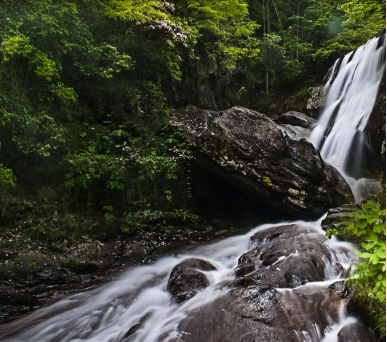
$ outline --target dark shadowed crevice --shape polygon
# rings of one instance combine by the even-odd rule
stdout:
[[[237,188],[231,185],[224,180],[217,174],[205,169],[194,163],[192,169],[193,178],[191,184],[192,204],[197,208],[199,214],[212,225],[218,229],[243,228],[252,227],[263,223],[272,222],[280,222],[291,219],[290,215],[261,204],[254,201]]]

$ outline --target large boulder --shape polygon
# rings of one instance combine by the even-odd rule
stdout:
[[[273,288],[259,286],[251,279],[244,284],[225,293],[211,302],[188,312],[186,318],[181,321],[178,327],[178,337],[171,338],[168,342],[236,342],[264,341],[269,342],[303,342],[308,335],[308,340],[319,341],[324,335],[324,330],[335,322],[339,321],[339,311],[342,304],[347,305],[354,292],[345,286],[344,282],[327,285],[279,291]]]
[[[240,257],[236,271],[237,276],[247,277],[254,280],[263,286],[270,286],[278,288],[293,288],[314,281],[322,281],[326,279],[326,264],[332,261],[332,257],[337,253],[325,243],[327,238],[312,227],[290,224],[267,229],[259,232],[251,237],[254,247],[249,251]],[[343,266],[337,263],[333,272],[337,272],[336,277],[343,271]],[[340,250],[341,254],[350,251]]]
[[[318,151],[309,142],[271,120],[263,114],[241,107],[236,107],[220,112],[202,110],[192,106],[175,111],[171,123],[178,129],[183,132],[194,149],[197,162],[203,167],[215,173],[257,202],[264,204],[298,217],[307,218],[318,218],[331,207],[335,207],[353,200],[352,193],[346,181],[336,169],[323,161]]]
[[[338,342],[377,342],[378,340],[375,334],[372,330],[361,324],[357,322],[345,325],[339,332],[338,335]]]
[[[207,276],[202,271],[211,271],[217,269],[209,262],[201,259],[191,258],[180,263],[173,268],[168,283],[167,288],[176,303],[181,303],[195,296],[199,291],[204,289],[210,285]]]
[[[249,286],[242,286],[236,289],[231,290],[213,301],[189,312],[186,318],[179,324],[178,329],[180,336],[169,340],[169,342],[237,342],[261,341],[270,342],[279,341],[294,342],[298,341],[296,333],[286,328],[275,322],[278,314],[277,309],[279,307],[277,299],[277,290],[270,288],[263,288],[253,284]]]
[[[321,86],[313,87],[309,88],[309,96],[310,96],[307,103],[307,110],[309,115],[314,118],[317,118],[320,111],[323,107],[325,103],[326,98],[326,94],[324,93],[325,85],[319,85]]]

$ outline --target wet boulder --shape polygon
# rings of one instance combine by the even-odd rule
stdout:
[[[280,124],[288,130],[301,137],[306,139],[310,136],[312,128],[316,125],[316,120],[302,113],[294,111],[291,111],[286,113],[282,114],[276,119],[274,121],[279,124]]]
[[[317,232],[313,227],[301,226],[293,224],[288,225],[280,226],[271,228],[258,232],[251,238],[254,247],[248,252],[244,254],[240,257],[236,271],[237,276],[247,277],[253,279],[258,283],[267,286],[271,286],[279,288],[293,288],[310,282],[326,280],[326,269],[336,252],[331,249],[325,242],[328,239],[323,235]],[[343,272],[339,265],[335,265],[331,270],[339,275]]]
[[[314,118],[317,118],[320,111],[323,107],[325,103],[326,97],[324,93],[324,91],[325,85],[319,85],[321,86],[313,87],[309,88],[309,96],[310,96],[307,102],[307,110],[309,115]]]
[[[300,126],[295,126],[287,124],[285,124],[281,125],[289,131],[292,132],[297,135],[305,139],[308,139],[312,131],[310,130],[312,129],[302,127]]]
[[[242,286],[225,293],[211,302],[189,312],[186,318],[181,321],[178,327],[179,337],[170,339],[169,342],[233,342],[237,341],[244,342],[256,341],[275,342],[283,341],[290,342],[294,342],[298,341],[296,333],[283,327],[277,322],[274,324],[280,308],[276,299],[277,291],[272,288],[263,288],[253,284],[248,286]]]
[[[273,120],[279,124],[287,124],[293,126],[297,126],[305,128],[312,128],[316,125],[317,121],[313,118],[308,116],[307,115],[300,112],[292,111],[281,114],[277,119]]]
[[[327,327],[339,321],[339,310],[342,303],[347,304],[354,292],[349,290],[343,294],[342,284],[338,284],[338,289],[327,284],[312,286],[306,286],[296,289],[277,290],[273,288],[259,285],[252,279],[246,279],[245,283],[222,294],[209,303],[188,312],[186,318],[181,321],[178,327],[179,337],[170,338],[169,342],[233,342],[237,341],[244,342],[258,341],[273,342],[303,342],[308,336],[308,340],[319,341],[324,336],[324,332]]]
[[[138,331],[144,328],[144,325],[147,320],[151,317],[153,313],[151,312],[149,312],[142,316],[138,322],[130,327],[130,328],[123,337],[125,339],[122,341],[128,342],[132,339],[131,338],[135,336]]]
[[[217,269],[209,262],[201,259],[191,258],[180,263],[173,268],[168,283],[167,288],[176,303],[181,303],[193,297],[201,290],[205,289],[210,284],[206,275],[202,271],[211,271]]]
[[[345,325],[339,332],[338,335],[338,342],[377,342],[378,340],[374,332],[365,326],[357,322]]]
[[[274,122],[263,114],[241,107],[236,107],[220,112],[202,110],[192,106],[188,106],[175,112],[171,122],[176,128],[185,134],[195,153],[197,163],[202,167],[216,174],[224,180],[237,188],[255,201],[298,217],[307,218],[318,218],[330,208],[349,202],[353,200],[352,193],[346,181],[336,169],[323,161],[318,151],[306,140]]]

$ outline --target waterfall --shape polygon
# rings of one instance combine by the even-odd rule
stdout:
[[[354,189],[362,166],[363,155],[369,147],[364,129],[367,124],[375,102],[380,82],[385,71],[386,58],[385,33],[380,37],[375,37],[356,50],[348,54],[342,59],[337,60],[332,69],[325,87],[326,102],[318,122],[309,139],[320,152],[323,159],[337,168],[347,180],[350,186]]]
[[[127,271],[120,279],[95,290],[70,296],[17,321],[0,326],[0,340],[11,342],[26,342],[45,341],[146,342],[167,341],[177,336],[178,325],[193,310],[218,298],[230,289],[219,285],[235,279],[235,268],[241,255],[254,247],[250,245],[252,236],[259,231],[282,225],[295,225],[312,229],[323,240],[327,238],[321,228],[323,217],[314,222],[299,221],[288,223],[262,225],[241,236],[236,236],[190,249],[177,256],[165,257],[152,265],[137,267]],[[373,107],[385,66],[385,35],[372,39],[364,45],[335,63],[325,89],[327,101],[317,126],[312,133],[310,139],[326,161],[336,166],[354,187],[355,182],[351,168],[360,167],[359,161],[364,145],[364,130]],[[276,288],[278,301],[282,301],[282,305],[291,307],[288,312],[297,315],[292,308],[296,308],[300,297],[312,291],[329,301],[324,292],[333,283],[342,279],[333,271],[339,261],[345,271],[353,261],[353,245],[333,239],[323,243],[324,248],[330,247],[335,252],[329,260],[321,260],[325,265],[326,272],[325,279],[320,282],[308,282],[295,288]],[[199,257],[214,265],[216,270],[206,272],[210,285],[180,306],[174,302],[167,290],[169,275],[175,266],[190,257]],[[356,318],[346,315],[343,304],[336,316],[324,311],[320,314],[329,322],[323,326],[318,326],[309,313],[304,314],[306,323],[295,330],[299,342],[337,342],[340,329],[345,325],[356,322]],[[127,334],[134,325],[138,328],[131,337]],[[278,260],[294,257],[297,251]]]

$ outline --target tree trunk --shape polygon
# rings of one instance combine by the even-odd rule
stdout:
[[[270,4],[269,0],[267,0],[266,6],[267,10],[267,31],[270,35]]]
[[[300,8],[300,3],[298,3],[297,8],[297,36],[296,45],[297,43],[296,48],[296,58],[298,61],[299,57],[299,24]]]
[[[265,0],[263,0],[262,5],[263,22],[263,28],[264,28],[263,32],[265,35],[266,29],[266,24],[265,26],[266,20],[265,21],[266,17],[266,13],[265,4]]]

